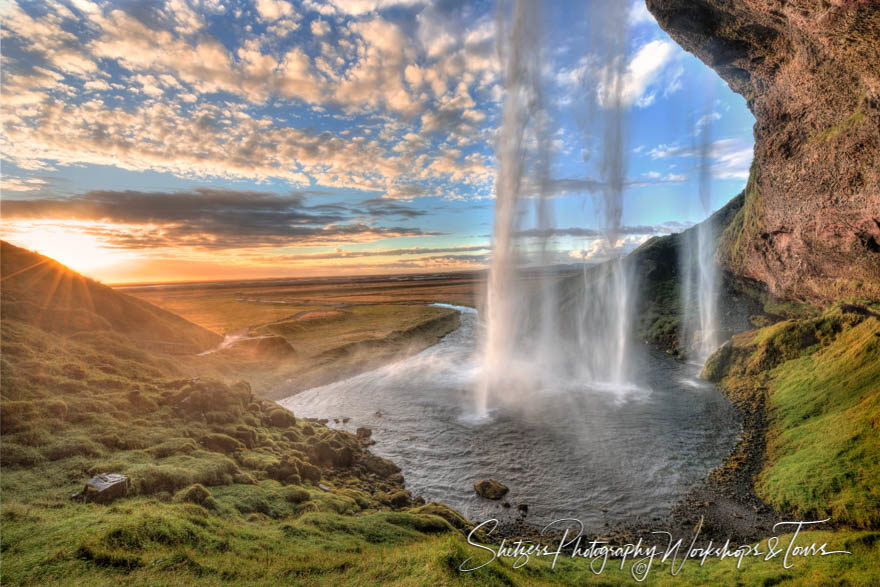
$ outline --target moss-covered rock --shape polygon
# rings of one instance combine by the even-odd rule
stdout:
[[[477,494],[485,498],[495,500],[499,500],[507,494],[510,489],[496,480],[492,479],[487,480],[482,480],[474,483],[474,488]]]

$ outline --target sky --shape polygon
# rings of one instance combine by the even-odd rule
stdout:
[[[412,0],[190,0],[107,2],[67,1],[0,3],[2,26],[2,169],[2,238],[40,252],[107,283],[146,282],[471,270],[485,268],[491,252],[497,138],[504,93],[497,24],[508,18],[510,3]],[[619,69],[627,113],[624,149],[627,176],[619,250],[630,250],[653,235],[680,231],[708,215],[698,196],[701,143],[707,138],[713,210],[743,189],[752,157],[752,118],[743,100],[702,63],[681,49],[658,27],[641,0],[629,4],[625,64]],[[541,3],[541,83],[550,129],[550,175],[562,189],[552,195],[554,262],[603,261],[595,204],[581,186],[596,174],[598,144],[588,121],[603,114],[585,108],[592,101],[602,110],[601,64],[591,52],[589,12],[580,0]],[[537,231],[525,221],[520,228],[524,240]]]

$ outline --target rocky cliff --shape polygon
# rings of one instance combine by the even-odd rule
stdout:
[[[755,117],[755,157],[744,206],[722,239],[720,252],[723,261],[734,275],[764,282],[775,296],[824,304],[843,297],[880,299],[880,0],[647,0],[647,5],[661,26],[681,45],[719,73],[732,89],[744,96]]]

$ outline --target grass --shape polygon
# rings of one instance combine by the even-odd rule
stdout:
[[[837,521],[858,527],[875,527],[880,525],[880,400],[880,319],[871,316],[855,324],[845,326],[831,342],[814,351],[780,365],[776,370],[769,404],[772,423],[769,436],[768,455],[771,464],[758,479],[757,490],[770,502],[804,516],[831,517]]]
[[[753,161],[745,190],[743,204],[729,223],[722,232],[719,243],[719,258],[723,260],[726,266],[732,268],[741,268],[745,261],[746,253],[749,243],[756,241],[763,230],[763,206],[756,179],[757,169]]]
[[[458,568],[469,559],[479,565],[489,554],[470,545],[441,518],[392,511],[357,517],[310,511],[293,518],[273,519],[258,515],[245,518],[225,518],[194,504],[170,504],[139,498],[108,507],[79,504],[52,508],[40,505],[3,504],[4,527],[3,578],[7,584],[37,583],[43,585],[81,583],[93,585],[291,584],[314,585],[480,585],[637,584],[631,577],[631,562],[622,568],[613,559],[599,576],[592,573],[586,560],[561,557],[553,569],[548,559],[534,558],[521,568],[513,568],[513,559],[498,559],[473,573],[461,573]],[[854,585],[871,585],[879,578],[873,563],[880,554],[880,533],[867,531],[846,532],[810,532],[799,534],[796,545],[828,543],[828,550],[847,550],[853,554],[793,559],[792,569],[784,569],[780,557],[769,561],[746,558],[739,570],[734,559],[710,560],[701,568],[696,559],[687,562],[676,577],[671,574],[670,563],[654,562],[647,585],[714,584],[827,584],[844,579]],[[787,545],[792,535],[783,535],[779,544]],[[38,524],[41,532],[29,531]]]
[[[880,523],[880,433],[880,315],[876,304],[846,304],[840,303],[816,318],[792,319],[734,337],[733,343],[717,352],[707,364],[704,375],[728,389],[766,389],[768,430],[764,467],[756,482],[757,493],[777,509],[804,518],[832,518],[836,523],[858,528],[876,528]]]
[[[160,287],[131,287],[124,290],[208,329],[226,334],[244,332],[252,336],[282,336],[294,350],[284,354],[283,360],[240,346],[188,360],[184,366],[191,374],[211,374],[219,378],[246,378],[259,395],[276,398],[363,372],[397,357],[422,350],[458,326],[457,311],[428,305],[435,302],[475,305],[481,277],[465,273],[420,281],[392,281],[386,280],[348,281],[314,280],[268,286],[259,282],[218,284],[189,284]]]
[[[497,560],[473,573],[458,572],[464,560],[486,554],[465,542],[470,522],[445,506],[410,497],[393,465],[367,453],[354,437],[296,417],[258,396],[248,383],[215,379],[219,364],[144,348],[123,329],[55,332],[28,314],[4,315],[0,359],[0,466],[0,551],[2,584],[175,585],[212,584],[393,585],[472,585],[633,584],[629,568],[612,565],[599,577],[590,572],[588,561],[561,559],[555,569],[542,559],[515,570],[510,559]],[[656,564],[647,584],[876,584],[880,542],[876,526],[876,455],[877,395],[869,383],[877,380],[877,317],[845,311],[842,305],[822,317],[787,321],[747,335],[719,370],[732,378],[736,369],[753,368],[752,378],[775,379],[772,410],[779,433],[773,442],[774,461],[762,477],[762,492],[807,514],[824,503],[851,525],[871,529],[808,533],[799,542],[822,542],[854,554],[797,560],[790,570],[775,561],[746,560],[738,571],[733,560],[687,564],[677,577],[669,575],[669,564]],[[125,472],[132,480],[129,495],[106,506],[70,500],[92,474]],[[415,313],[362,304],[365,328],[392,319],[418,329],[424,324]]]

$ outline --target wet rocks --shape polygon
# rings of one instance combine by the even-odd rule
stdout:
[[[508,493],[509,488],[494,479],[490,479],[486,480],[482,480],[474,484],[474,488],[477,494],[487,499],[498,500]]]
[[[118,474],[99,474],[87,481],[83,490],[70,497],[73,499],[95,503],[109,503],[119,498],[127,496],[130,486],[130,480],[126,475]]]
[[[365,441],[370,439],[372,435],[372,430],[367,427],[358,427],[356,431],[356,435],[359,440]]]

